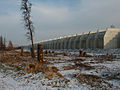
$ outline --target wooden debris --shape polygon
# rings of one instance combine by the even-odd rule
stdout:
[[[64,57],[65,56],[68,56],[68,52],[63,52]]]

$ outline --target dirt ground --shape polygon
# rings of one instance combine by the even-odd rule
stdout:
[[[95,89],[120,89],[120,59],[118,59],[114,57],[111,55],[102,55],[87,57],[80,57],[74,54],[72,55],[65,55],[60,52],[61,53],[55,54],[50,54],[44,55],[44,62],[42,63],[38,62],[37,59],[32,59],[29,52],[24,52],[23,56],[20,55],[20,51],[18,50],[14,50],[10,51],[0,51],[0,66],[1,80],[5,83],[0,82],[1,86],[6,86],[11,90],[14,88],[14,90],[19,90],[22,88],[28,88],[29,86],[31,87],[30,90],[33,90],[34,87],[36,87],[36,90],[44,90],[48,89],[53,90],[67,90],[65,89],[72,90],[81,90],[86,89],[84,90]],[[16,81],[17,85],[3,84],[9,82],[5,80],[8,78],[8,77],[14,79],[12,80]],[[3,89],[3,87],[0,87],[1,88]]]

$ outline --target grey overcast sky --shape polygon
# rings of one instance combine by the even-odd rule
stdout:
[[[35,28],[34,40],[35,42],[48,39],[62,36],[67,35],[75,34],[80,33],[92,31],[96,31],[98,29],[104,29],[108,27],[113,24],[114,26],[119,27],[120,27],[120,0],[28,0],[33,4],[32,9],[32,20],[34,24]],[[25,36],[25,33],[26,31],[23,26],[24,26],[23,23],[21,15],[22,12],[20,10],[21,0],[0,0],[0,35],[3,35],[8,41],[12,39],[13,43],[18,45],[28,44],[30,43]]]

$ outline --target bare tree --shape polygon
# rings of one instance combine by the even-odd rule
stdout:
[[[4,39],[1,35],[0,37],[0,50],[4,50],[6,46],[6,44],[5,41],[6,43],[5,37]]]
[[[28,31],[26,34],[27,38],[31,40],[32,46],[32,57],[35,58],[34,48],[33,39],[33,35],[34,29],[33,22],[31,20],[31,14],[30,16],[32,4],[27,0],[22,0],[22,3],[21,8],[24,21],[25,30],[26,28]]]
[[[0,36],[0,46],[2,49],[3,42],[3,38],[4,37]]]
[[[4,48],[6,48],[6,38],[4,38]]]

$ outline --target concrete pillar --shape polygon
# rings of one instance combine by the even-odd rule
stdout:
[[[50,49],[52,49],[52,41],[50,41]]]
[[[56,49],[60,49],[60,39],[57,39],[56,44]]]
[[[60,49],[64,49],[64,39],[61,39],[60,42]]]
[[[85,49],[86,49],[87,39],[89,35],[88,34],[88,33],[83,34],[85,33],[83,33],[80,39],[80,48]]]
[[[51,40],[52,44],[52,48],[50,49],[54,49],[54,42],[52,41]]]
[[[66,49],[66,38],[64,38],[63,41],[63,49]]]
[[[56,41],[55,40],[51,41],[53,42],[53,49],[55,49]]]
[[[106,31],[104,30],[101,30],[97,31],[94,42],[94,48],[99,48],[103,49],[104,45],[104,36]]]
[[[43,49],[46,49],[46,42],[44,42],[42,46],[43,46]]]
[[[50,49],[50,43],[48,41],[48,49]]]
[[[49,49],[49,45],[47,41],[47,44],[46,49]]]
[[[94,43],[94,48],[98,48],[98,44],[99,36],[99,31],[97,31],[95,36]]]
[[[75,49],[75,43],[76,45],[75,40],[77,36],[73,36],[71,40],[71,49]]]
[[[73,49],[71,47],[72,45],[71,44],[73,36],[72,38],[72,35],[69,39],[68,44],[68,49]]]
[[[57,49],[57,40],[55,40],[55,47],[53,48]]]
[[[75,49],[80,49],[80,39],[81,35],[77,35],[75,39]]]
[[[47,42],[45,42],[45,49],[47,49]]]
[[[47,41],[47,49],[49,49],[49,41]]]
[[[58,43],[59,39],[57,39],[56,42],[56,49],[58,49],[58,47],[59,41]]]
[[[86,48],[92,48],[93,49],[95,47],[94,42],[96,34],[96,32],[90,32],[88,35],[87,41]]]
[[[90,41],[91,37],[91,32],[88,33],[88,38],[86,40],[86,48],[91,48],[91,47],[90,43],[91,45]]]
[[[52,43],[53,42],[49,41],[49,49],[52,49]]]
[[[56,43],[57,45],[57,40],[54,40],[54,49],[58,49],[57,48],[56,45],[57,47]]]
[[[68,49],[69,39],[71,38],[67,37],[64,39],[64,49]]]

